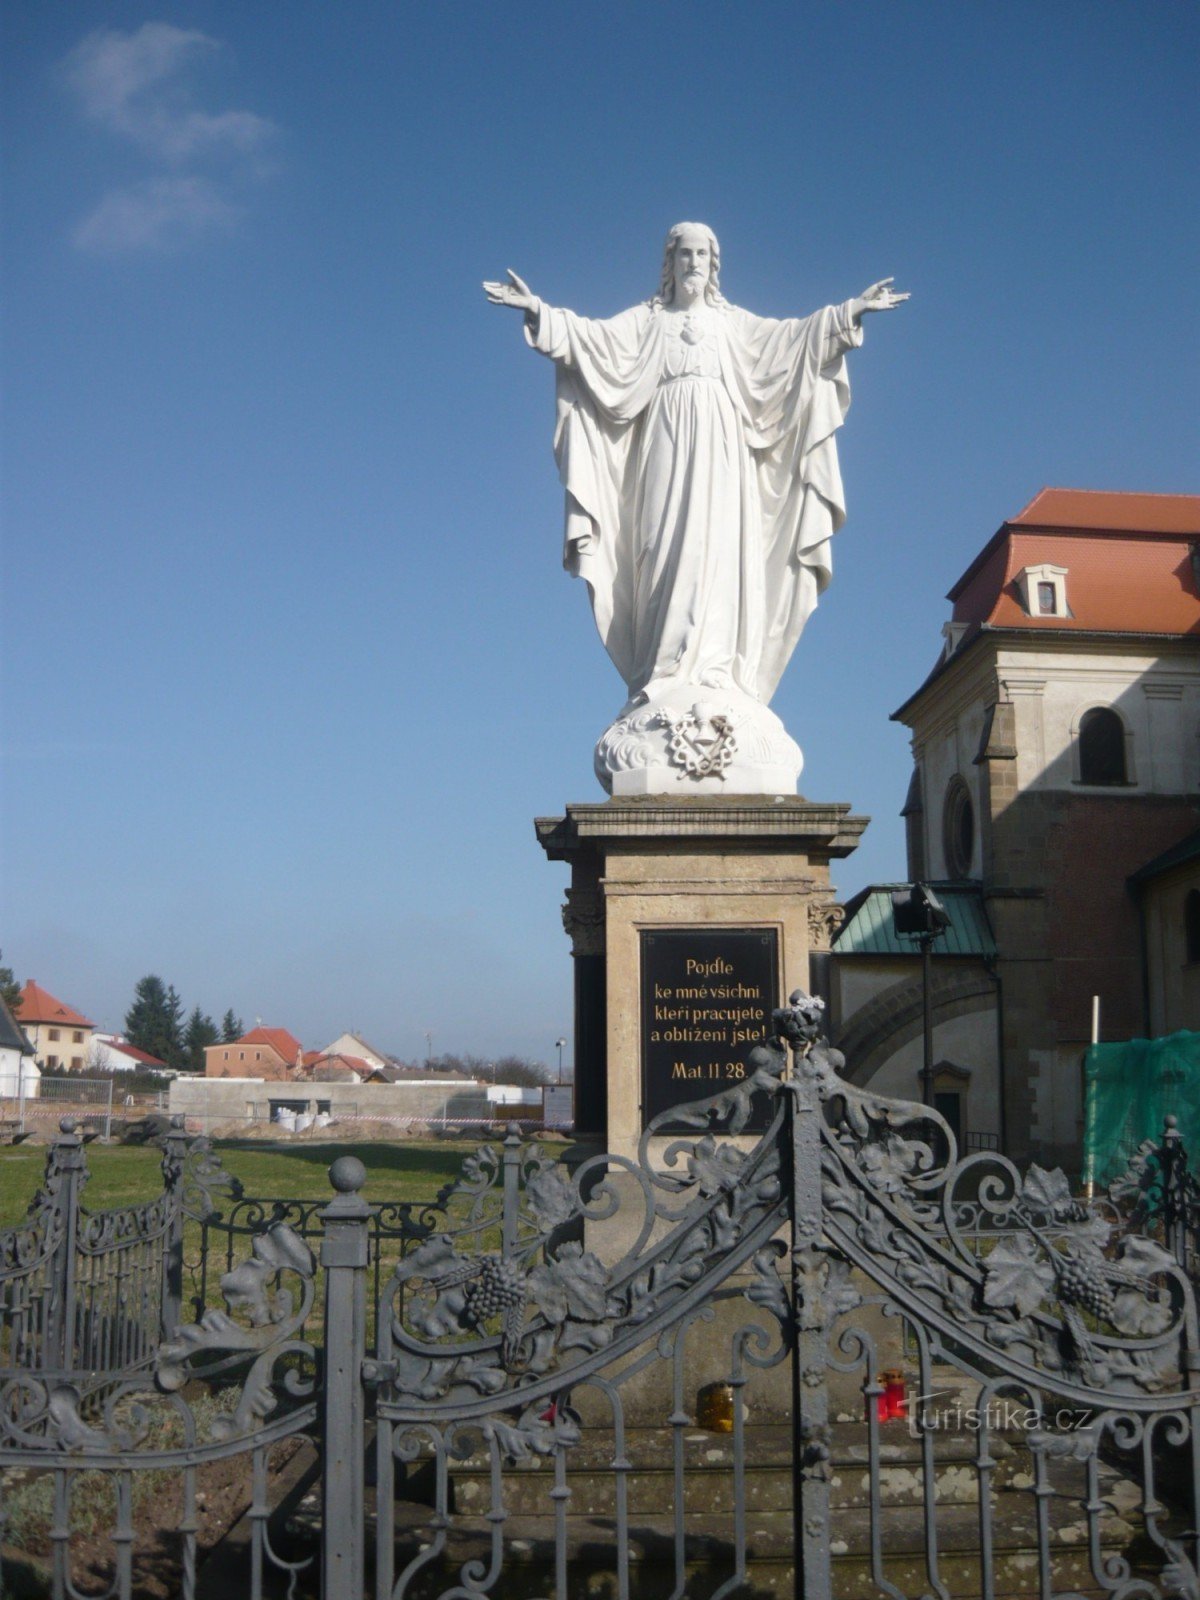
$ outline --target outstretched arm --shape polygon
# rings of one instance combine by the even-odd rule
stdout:
[[[482,286],[490,303],[506,306],[523,311],[527,316],[533,314],[541,304],[538,297],[533,294],[523,280],[511,269],[506,269],[509,282],[485,281]]]
[[[897,292],[891,287],[895,280],[890,276],[872,285],[850,303],[850,309],[853,320],[858,323],[864,314],[894,309],[910,297],[909,292]]]

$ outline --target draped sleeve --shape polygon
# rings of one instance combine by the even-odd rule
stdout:
[[[850,394],[844,355],[862,342],[862,327],[853,320],[848,302],[801,319],[764,319],[731,305],[724,316],[723,372],[743,414],[747,442],[755,458],[762,511],[767,605],[766,634],[759,678],[759,697],[769,701],[806,621],[831,577],[831,538],[845,520],[845,502],[835,437],[849,410]]]
[[[588,319],[541,302],[526,319],[525,336],[530,346],[553,361],[556,369],[556,414],[554,453],[565,495],[564,567],[588,584],[595,621],[603,643],[623,677],[632,669],[633,498],[638,421],[657,385],[662,356],[661,320],[642,304],[607,320]]]

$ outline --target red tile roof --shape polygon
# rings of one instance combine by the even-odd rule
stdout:
[[[1160,494],[1043,488],[1023,510],[1010,520],[1011,525],[1096,530],[1114,532],[1168,533],[1200,535],[1200,495]]]
[[[1200,538],[1200,495],[1152,495],[1044,489],[1014,518],[1004,523],[949,593],[954,621],[978,627],[1029,629],[1035,631],[1087,631],[1175,636],[1200,633],[1200,590],[1192,559],[1193,544]],[[1067,568],[1066,595],[1070,616],[1029,616],[1021,601],[1017,578],[1023,568],[1044,564]]]
[[[77,1011],[58,1000],[30,978],[23,986],[17,1016],[21,1026],[27,1026],[42,1023],[80,1028],[94,1028],[95,1024]]]
[[[295,1065],[302,1055],[302,1045],[287,1029],[266,1027],[260,1025],[243,1035],[236,1043],[241,1044],[265,1044],[273,1048],[283,1061],[290,1065]]]
[[[109,1040],[105,1042],[108,1048],[119,1052],[133,1059],[142,1064],[161,1069],[166,1069],[167,1064],[163,1061],[123,1040],[119,1041]]]
[[[953,652],[943,655],[920,688],[891,716],[904,722],[910,706],[985,629],[1068,635],[1075,633],[1200,638],[1200,495],[1151,494],[1044,488],[1014,517],[1004,522],[949,591],[957,630]],[[1022,603],[1018,577],[1024,568],[1042,566],[1066,568],[1065,587],[1068,616],[1030,616]]]
[[[372,1064],[362,1058],[344,1053],[329,1054],[324,1052],[312,1065],[313,1069],[336,1068],[351,1072],[360,1079],[371,1074],[375,1069]]]

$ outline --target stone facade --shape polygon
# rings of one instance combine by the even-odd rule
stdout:
[[[1045,490],[1024,512],[1003,527],[951,592],[956,607],[942,659],[923,687],[894,715],[912,730],[915,777],[906,807],[910,875],[969,880],[981,886],[995,939],[1002,1077],[1008,1153],[1016,1160],[1076,1166],[1083,1119],[1082,1061],[1091,1033],[1093,995],[1099,997],[1102,1039],[1124,1039],[1155,1031],[1171,1011],[1165,999],[1147,1009],[1140,913],[1129,880],[1147,861],[1176,844],[1200,824],[1200,604],[1193,534],[1200,533],[1200,497],[1111,495]],[[1112,735],[1100,765],[1084,734],[1099,715]]]
[[[538,838],[550,859],[570,862],[573,873],[563,913],[575,963],[576,1122],[580,1130],[605,1134],[609,1150],[632,1156],[643,1125],[641,984],[642,934],[655,930],[769,930],[778,949],[778,995],[812,987],[811,953],[827,949],[838,918],[829,871],[830,862],[853,851],[867,821],[850,815],[848,805],[817,805],[796,797],[700,796],[684,800],[649,796],[616,798],[605,803],[569,806],[564,817],[537,819]]]

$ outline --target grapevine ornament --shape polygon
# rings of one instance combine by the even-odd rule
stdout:
[[[1097,1271],[1089,1271],[1081,1262],[1064,1258],[1056,1251],[1054,1263],[1057,1274],[1059,1299],[1065,1305],[1075,1305],[1110,1324],[1114,1321],[1115,1299],[1109,1283]]]
[[[464,1320],[480,1331],[490,1318],[503,1316],[501,1357],[508,1368],[514,1365],[523,1324],[526,1293],[522,1277],[513,1262],[494,1256],[483,1258],[476,1274],[466,1287],[464,1294]]]

